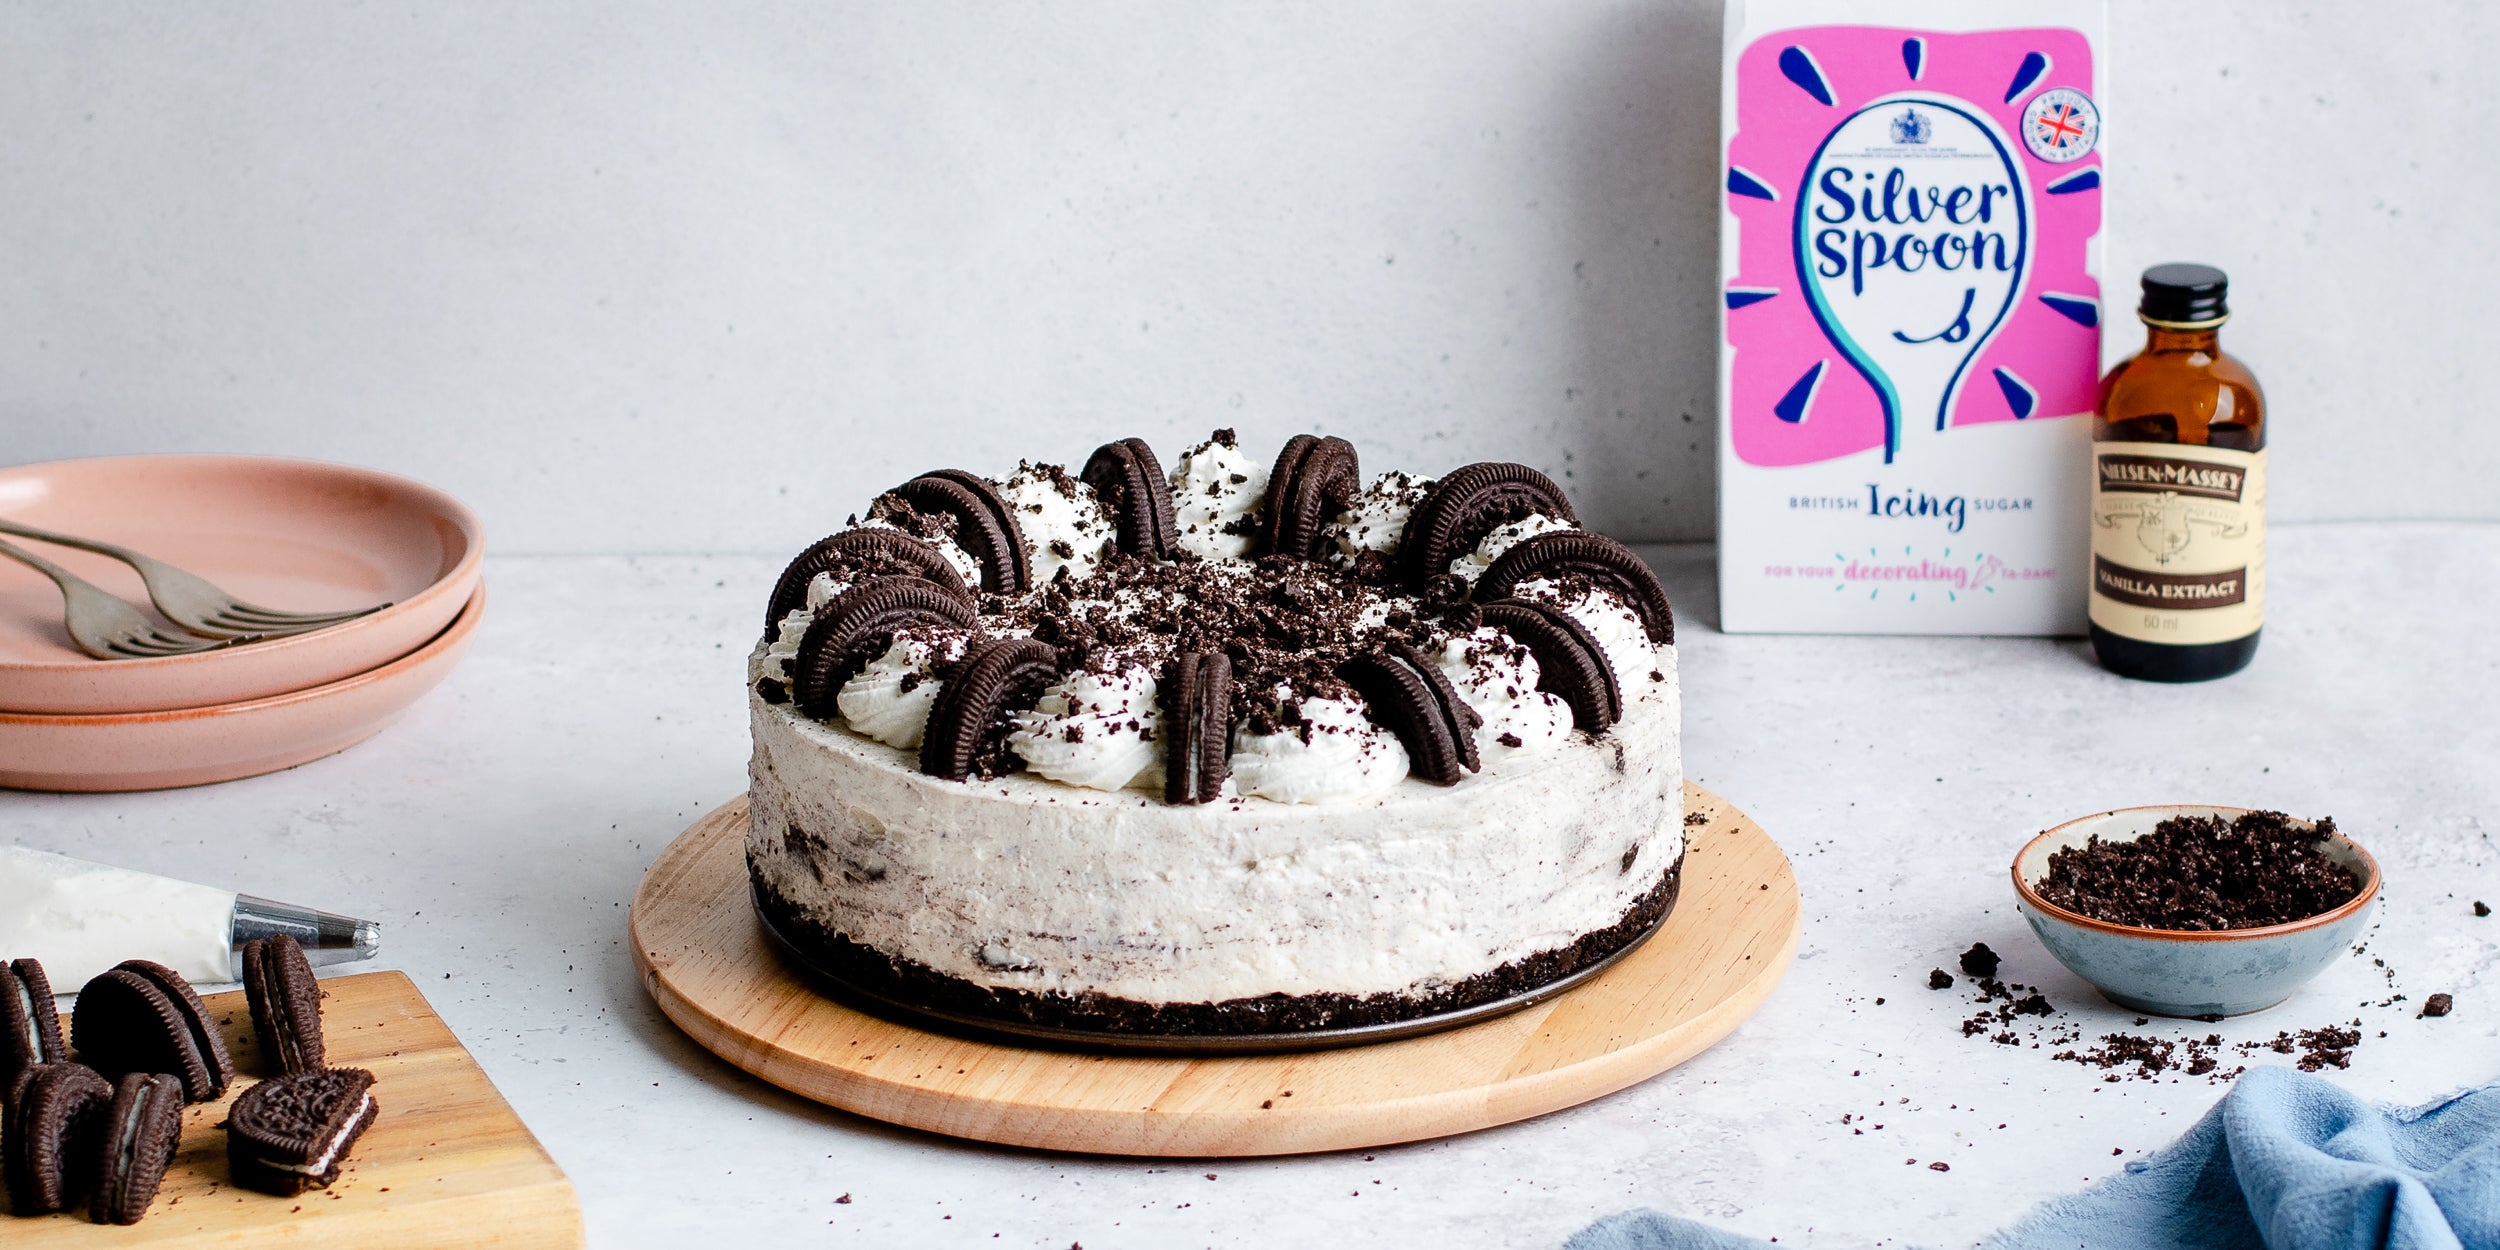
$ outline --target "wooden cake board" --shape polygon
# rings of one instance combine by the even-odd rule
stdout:
[[[1595,978],[1550,1000],[1486,1022],[1409,1040],[1298,1054],[1212,1058],[1105,1056],[974,1041],[887,1021],[822,996],[772,952],[752,910],[744,854],[748,802],[743,796],[702,817],[659,856],[636,892],[630,920],[637,969],[661,1010],[700,1044],[744,1070],[805,1097],[872,1118],[957,1137],[1042,1149],[1138,1156],[1256,1156],[1363,1148],[1444,1136],[1536,1117],[1620,1090],[1672,1068],[1727,1035],[1771,993],[1798,948],[1800,896],[1787,859],[1759,826],[1705,788],[1686,786],[1688,848],[1678,905],[1647,943]]]
[[[393,971],[321,979],[326,1062],[373,1071],[378,1118],[354,1145],[339,1181],[287,1199],[236,1187],[229,1181],[224,1123],[231,1100],[257,1082],[263,1070],[242,991],[204,996],[204,1004],[221,1028],[239,1072],[223,1100],[187,1107],[177,1154],[145,1219],[132,1226],[93,1225],[83,1203],[71,1211],[38,1218],[0,1218],[0,1245],[11,1247],[258,1247],[284,1243],[365,1248],[483,1246],[557,1250],[586,1244],[573,1187],[406,975]]]

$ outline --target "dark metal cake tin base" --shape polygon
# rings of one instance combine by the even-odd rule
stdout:
[[[1626,941],[1589,962],[1526,990],[1434,1013],[1361,1024],[1282,1031],[1202,1032],[1133,1032],[1082,1028],[986,1016],[900,997],[907,990],[889,975],[878,976],[879,985],[853,973],[868,971],[856,958],[836,964],[816,943],[802,943],[776,925],[760,891],[755,892],[757,923],[782,959],[822,993],[849,1006],[899,1023],[984,1041],[1099,1053],[1177,1057],[1221,1057],[1317,1051],[1407,1039],[1482,1022],[1542,1003],[1597,976],[1644,944],[1670,916],[1680,889],[1680,862],[1620,923],[1639,926]],[[957,980],[963,990],[978,990]]]

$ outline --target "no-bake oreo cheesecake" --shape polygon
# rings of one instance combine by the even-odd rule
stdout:
[[[942,469],[901,484],[793,561],[775,586],[747,677],[754,740],[747,853],[757,907],[776,932],[823,969],[889,997],[985,1018],[1127,1034],[1242,1034],[1350,1027],[1442,1013],[1522,993],[1600,960],[1644,935],[1674,904],[1683,852],[1680,698],[1671,608],[1653,573],[1617,541],[1581,529],[1563,491],[1526,465],[1474,463],[1434,479],[1393,472],[1367,481],[1345,440],[1299,435],[1270,459],[1221,430],[1169,469],[1136,438],[1102,446],[1077,473],[1029,463],[998,479]]]

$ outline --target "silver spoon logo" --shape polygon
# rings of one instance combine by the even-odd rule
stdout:
[[[2023,283],[2034,231],[2021,167],[1993,123],[1954,100],[1921,95],[1896,95],[1868,104],[1834,129],[1809,163],[1796,206],[1796,249],[1801,281],[1824,334],[1872,384],[1885,410],[1887,463],[1923,432],[1943,430],[1973,362],[2000,330]]]

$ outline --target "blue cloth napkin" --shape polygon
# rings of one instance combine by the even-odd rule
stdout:
[[[1991,1250],[2064,1250],[2124,1247],[2143,1250],[2500,1250],[2500,1082],[2411,1110],[2376,1107],[2323,1079],[2278,1067],[2252,1070],[2177,1143],[2090,1189],[2045,1203],[1983,1244]],[[1565,1250],[1781,1250],[1764,1242],[1643,1209],[1603,1219],[1570,1239]]]

